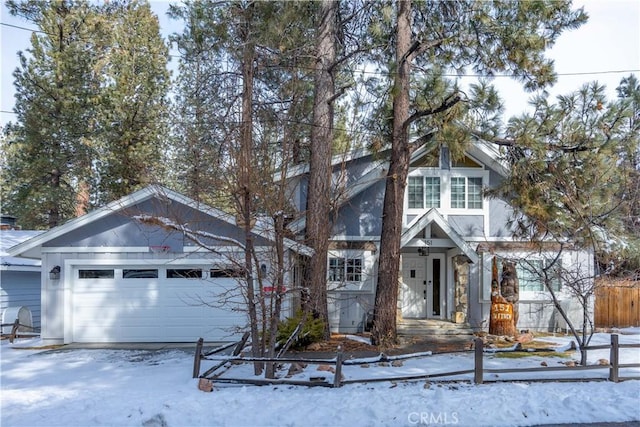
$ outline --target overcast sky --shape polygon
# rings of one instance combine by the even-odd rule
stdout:
[[[588,23],[576,30],[563,33],[554,47],[549,51],[548,56],[554,59],[559,82],[549,91],[552,96],[569,93],[577,89],[585,83],[596,80],[607,86],[609,97],[615,96],[615,90],[621,78],[633,73],[640,76],[640,0],[583,0],[573,2],[576,7],[584,6],[590,17]],[[11,113],[14,103],[13,70],[18,66],[17,51],[29,49],[30,31],[9,26],[34,28],[31,24],[20,19],[10,16],[2,2],[0,20],[1,68],[2,72],[0,91],[1,106],[0,111],[0,126],[15,119],[15,114]],[[507,116],[521,114],[527,107],[527,103],[531,95],[521,90],[519,83],[500,76],[494,80],[505,102]],[[166,35],[173,30],[168,28],[170,21],[163,15],[169,3],[168,1],[151,1],[152,8],[160,15],[160,22]]]

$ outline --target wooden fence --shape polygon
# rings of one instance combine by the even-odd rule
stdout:
[[[193,377],[218,382],[241,383],[257,385],[271,385],[278,384],[331,387],[340,387],[347,384],[379,382],[414,381],[440,378],[449,381],[468,382],[471,374],[475,385],[490,382],[526,381],[530,382],[607,380],[617,382],[625,380],[640,379],[640,375],[624,376],[619,373],[622,368],[640,368],[640,363],[626,364],[619,363],[620,349],[640,349],[640,344],[619,344],[619,335],[611,334],[611,344],[585,347],[585,351],[610,349],[610,357],[608,364],[549,367],[494,369],[484,367],[485,348],[481,338],[474,339],[474,366],[467,369],[445,372],[424,373],[406,376],[384,377],[361,379],[344,379],[342,375],[342,366],[371,364],[381,362],[390,363],[401,360],[425,357],[425,353],[410,354],[390,357],[382,354],[375,358],[345,360],[343,353],[339,350],[333,359],[267,358],[241,357],[236,354],[215,359],[218,363],[200,375],[201,362],[224,348],[230,348],[233,344],[203,354],[202,340],[197,343],[194,364]],[[330,371],[334,374],[332,379],[325,376],[312,377],[307,381],[296,380],[288,378],[269,379],[265,378],[244,378],[222,377],[214,372],[222,367],[231,363],[250,363],[252,362],[266,362],[309,364],[336,366]],[[537,376],[525,376],[529,374],[564,370],[568,375],[561,378],[541,378]],[[596,371],[608,370],[608,376],[603,374],[590,376],[574,375],[579,371]],[[496,374],[521,373],[526,374],[523,378],[509,379]],[[486,378],[484,374],[494,374],[491,379]],[[466,375],[466,378],[455,378]]]
[[[17,338],[31,338],[39,336],[38,328],[35,328],[29,325],[24,325],[19,323],[19,319],[15,319],[14,323],[2,324],[0,326],[3,330],[6,327],[11,326],[12,328],[11,332],[7,334],[1,334],[2,339],[8,338],[11,344]],[[29,329],[32,332],[25,332],[20,330]]]
[[[596,288],[595,297],[595,304],[594,311],[596,328],[607,328],[616,327],[620,328],[629,327],[636,327],[640,326],[640,287],[624,286],[600,286]]]

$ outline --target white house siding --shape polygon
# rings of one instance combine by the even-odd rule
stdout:
[[[329,292],[328,297],[328,307],[330,326],[331,331],[335,333],[360,333],[365,331],[366,325],[367,317],[373,308],[374,300],[374,293],[330,292]]]
[[[229,259],[222,257],[215,257],[209,252],[196,252],[173,254],[160,254],[149,252],[148,248],[141,247],[137,252],[116,252],[108,253],[86,252],[67,252],[70,248],[45,248],[42,261],[43,271],[49,271],[55,266],[62,266],[62,274],[59,280],[50,280],[47,274],[44,280],[42,308],[45,317],[42,327],[42,337],[45,342],[56,343],[79,341],[91,342],[142,341],[193,341],[197,339],[195,329],[179,331],[181,319],[173,321],[170,317],[193,318],[193,313],[202,312],[203,327],[196,332],[210,341],[228,341],[234,339],[233,329],[227,320],[232,319],[238,327],[245,327],[247,322],[245,313],[239,310],[233,310],[230,316],[225,316],[225,322],[215,323],[216,315],[206,311],[207,307],[199,306],[201,297],[205,302],[210,295],[197,295],[192,292],[177,297],[174,308],[167,307],[162,321],[167,323],[166,340],[161,335],[144,337],[144,327],[138,327],[137,331],[130,327],[128,333],[112,332],[117,335],[99,337],[99,330],[87,323],[87,331],[80,330],[74,322],[83,316],[85,322],[92,318],[86,311],[92,303],[88,300],[82,300],[85,312],[80,316],[81,309],[73,306],[75,289],[78,281],[76,273],[79,268],[95,269],[100,268],[113,268],[116,272],[116,278],[121,278],[121,268],[158,268],[161,274],[167,266],[176,268],[201,267],[205,272],[212,268],[232,267]],[[158,316],[162,308],[155,310],[149,307],[148,300],[158,295],[158,288],[149,289],[149,295],[136,294],[130,289],[123,289],[131,298],[130,303],[134,303],[137,297],[140,307],[146,307],[149,316]],[[101,297],[114,296],[113,300],[109,299],[101,306],[96,306],[94,310],[104,310],[104,316],[117,312],[121,301],[117,303],[118,289],[105,289],[100,289]],[[241,297],[239,288],[232,291],[234,307],[240,309],[238,302]],[[113,331],[122,331],[124,323],[119,318],[112,321]],[[229,289],[235,279],[223,279],[215,283]],[[291,308],[288,300],[283,306],[283,315],[290,315]],[[153,333],[153,327],[147,327],[146,332]],[[265,260],[265,265],[270,269],[269,263]],[[66,278],[65,274],[75,276]],[[115,280],[114,285],[122,283]],[[103,285],[99,281],[95,285]]]
[[[362,259],[361,281],[357,282],[328,282],[328,310],[331,332],[354,333],[363,332],[365,327],[365,321],[367,314],[373,307],[377,274],[375,263],[377,250],[343,249],[330,249],[328,258],[353,259]],[[340,245],[340,242],[333,242],[333,245]]]
[[[37,328],[41,327],[41,293],[40,272],[10,271],[0,271],[2,285],[0,289],[0,319],[5,309],[9,307],[26,307],[31,311],[33,326]]]

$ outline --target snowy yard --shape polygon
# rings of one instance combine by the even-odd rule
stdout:
[[[205,425],[228,426],[409,426],[421,425],[506,426],[580,422],[614,422],[640,420],[640,381],[611,382],[527,383],[503,383],[476,385],[465,383],[412,382],[345,385],[338,389],[291,386],[246,386],[217,383],[212,393],[199,392],[196,379],[192,379],[193,349],[153,351],[135,350],[35,350],[20,348],[39,345],[38,340],[19,340],[12,345],[3,340],[1,348],[1,426],[196,426]],[[401,367],[361,366],[343,366],[345,379],[369,378],[470,369],[474,366],[472,352],[446,355],[435,355],[407,361]],[[539,367],[543,362],[551,366],[568,361],[562,358],[536,356],[514,359],[485,355],[486,368]],[[640,349],[622,349],[620,363],[640,363]],[[640,343],[640,330],[636,329],[620,336],[620,343]],[[233,366],[229,373],[235,377],[252,375],[251,366]],[[608,350],[589,351],[589,364],[596,364],[599,359],[609,357]],[[596,334],[591,345],[608,344],[610,339],[608,334]],[[608,370],[584,371],[575,374],[608,376]],[[569,338],[563,336],[548,338],[558,344],[566,344]],[[640,368],[633,372],[623,371],[621,375],[640,375]],[[316,365],[309,365],[306,371],[315,370]],[[302,377],[318,373],[303,372]]]

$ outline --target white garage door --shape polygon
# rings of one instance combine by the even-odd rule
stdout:
[[[232,341],[240,335],[238,328],[244,328],[247,322],[237,279],[232,277],[233,272],[203,269],[199,267],[145,267],[126,268],[90,267],[79,267],[74,270],[72,290],[73,342],[193,342],[201,337],[208,341]]]

